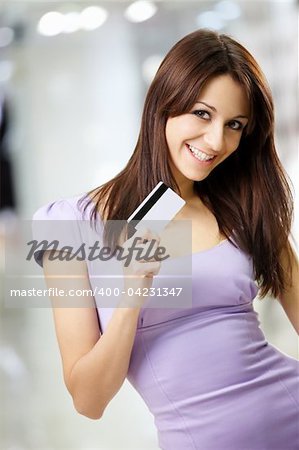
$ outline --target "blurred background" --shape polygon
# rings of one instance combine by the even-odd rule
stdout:
[[[0,145],[1,169],[0,244],[12,234],[18,218],[30,219],[40,206],[53,200],[83,193],[111,178],[123,168],[132,153],[138,134],[144,98],[150,82],[162,58],[177,40],[200,27],[207,27],[232,35],[250,50],[263,68],[274,95],[276,116],[276,138],[279,155],[292,181],[296,203],[293,234],[298,236],[298,148],[297,144],[298,100],[297,90],[298,6],[295,0],[271,1],[224,0],[220,1],[56,1],[2,1],[0,5]],[[76,413],[63,382],[61,363],[55,336],[51,309],[9,309],[1,305],[0,375],[1,379],[0,448],[6,450],[51,449],[119,449],[158,450],[157,439],[152,416],[127,381],[111,403],[100,421],[92,421]],[[268,340],[285,354],[298,358],[298,338],[278,302],[272,299],[256,300],[253,304],[260,315],[261,326]],[[1,251],[1,282],[4,282],[4,255]]]

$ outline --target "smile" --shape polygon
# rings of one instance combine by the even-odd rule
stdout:
[[[205,153],[201,151],[195,147],[191,146],[192,145],[187,144],[188,147],[191,152],[195,158],[196,158],[201,161],[209,161],[213,160],[216,156],[212,156]]]

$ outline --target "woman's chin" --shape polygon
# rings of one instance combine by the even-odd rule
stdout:
[[[191,181],[198,182],[202,181],[208,177],[210,172],[206,172],[204,173],[198,173],[193,175],[191,174],[186,174],[185,176]]]

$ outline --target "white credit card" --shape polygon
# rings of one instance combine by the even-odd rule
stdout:
[[[163,230],[167,224],[178,212],[186,203],[179,195],[161,181],[154,188],[127,220],[128,223],[132,222],[134,228],[132,234],[137,230],[144,226],[149,228],[158,233]],[[152,221],[148,222],[144,223],[144,221]]]

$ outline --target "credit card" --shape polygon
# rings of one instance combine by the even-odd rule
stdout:
[[[170,188],[160,181],[130,216],[127,220],[127,222],[132,225],[129,228],[129,237],[131,237],[136,231],[144,226],[149,228],[157,233],[161,232],[172,219],[185,204],[186,202],[176,193]],[[145,223],[143,221],[151,221]]]

